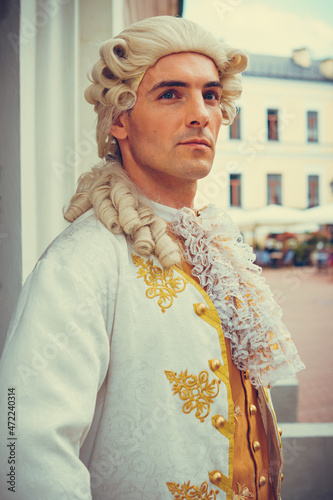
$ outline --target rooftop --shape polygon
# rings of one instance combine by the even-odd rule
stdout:
[[[321,70],[322,61],[316,60],[309,61],[309,67],[304,67],[296,63],[292,57],[284,57],[267,55],[249,54],[249,64],[248,68],[243,75],[250,76],[287,79],[296,80],[316,81],[327,82],[333,82],[332,79],[324,76]]]

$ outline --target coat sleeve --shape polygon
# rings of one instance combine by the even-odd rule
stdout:
[[[108,287],[101,284],[93,273],[87,274],[83,266],[77,266],[75,270],[51,257],[42,259],[37,265],[24,287],[8,335],[0,366],[0,419],[1,437],[0,450],[1,500],[24,500],[87,500],[91,499],[89,471],[79,459],[79,451],[93,419],[97,394],[107,373],[110,347],[108,331],[111,318],[107,318],[106,310],[112,315],[112,306],[106,307]]]

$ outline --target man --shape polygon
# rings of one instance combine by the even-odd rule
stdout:
[[[99,154],[105,161],[80,178],[78,189],[64,217],[73,223],[47,248],[25,286],[12,322],[1,365],[3,383],[17,409],[17,423],[10,436],[18,470],[8,468],[8,449],[1,454],[1,470],[11,473],[17,491],[12,495],[7,477],[1,475],[3,498],[36,499],[152,500],[183,499],[279,499],[283,461],[280,436],[266,386],[303,368],[297,352],[280,320],[280,312],[253,262],[255,258],[228,217],[212,206],[194,212],[193,202],[198,180],[210,173],[221,123],[230,123],[236,113],[234,100],[241,95],[240,72],[246,68],[246,55],[221,44],[202,28],[187,20],[167,17],[144,20],[103,45],[85,96],[98,113],[97,138]],[[2,409],[2,429],[7,428],[7,415]]]

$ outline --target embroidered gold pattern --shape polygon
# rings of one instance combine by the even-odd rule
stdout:
[[[172,483],[168,482],[166,483],[170,492],[174,496],[174,500],[215,500],[219,492],[218,490],[210,490],[208,493],[208,483],[206,482],[202,483],[199,487],[195,485],[190,485],[190,481],[189,481],[181,486],[173,481]]]
[[[139,278],[143,277],[148,289],[146,292],[146,296],[151,299],[158,297],[158,304],[163,312],[173,304],[174,298],[177,298],[177,294],[183,291],[186,286],[186,282],[182,277],[173,278],[173,268],[162,268],[153,265],[153,260],[145,260],[135,255],[132,255],[133,262],[139,269],[137,272]]]
[[[254,498],[254,494],[250,492],[248,488],[245,484],[242,486],[241,487],[240,483],[236,482],[237,490],[237,492],[235,492],[232,490],[231,489],[232,496],[232,500],[246,500],[249,498]]]
[[[234,406],[234,418],[237,425],[238,423],[238,418],[239,416],[243,416],[245,414],[241,411],[240,407],[237,403],[237,401],[235,401]]]
[[[198,377],[195,375],[188,375],[187,370],[186,370],[178,375],[176,372],[169,371],[165,371],[167,378],[172,385],[173,395],[179,394],[180,399],[185,402],[182,409],[185,414],[188,414],[194,410],[196,410],[195,417],[204,423],[204,419],[209,415],[210,409],[210,404],[213,403],[213,399],[218,395],[220,380],[215,379],[209,383],[208,371],[204,371],[200,372]]]

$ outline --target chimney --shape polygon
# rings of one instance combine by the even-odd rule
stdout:
[[[328,58],[320,62],[320,71],[323,76],[329,79],[333,80],[333,60],[332,58]]]
[[[310,53],[308,49],[306,48],[299,48],[301,49],[297,49],[293,50],[292,55],[292,59],[295,64],[304,68],[307,68],[311,66],[311,62]]]

